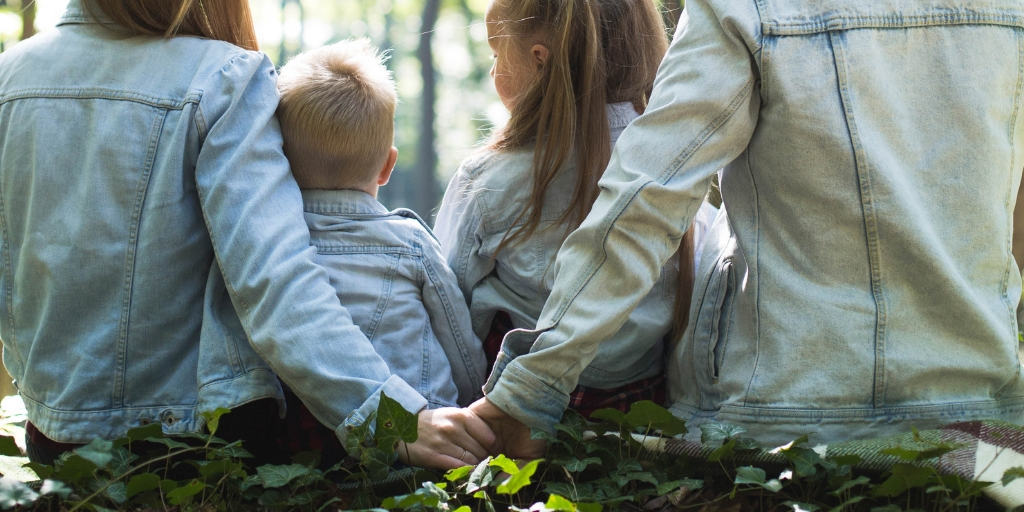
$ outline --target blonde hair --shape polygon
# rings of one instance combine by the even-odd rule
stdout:
[[[357,188],[373,182],[386,162],[393,142],[394,118],[397,96],[391,73],[384,64],[386,56],[376,50],[367,39],[344,41],[303,53],[293,58],[281,69],[278,85],[281,96],[278,114],[284,137],[284,149],[300,187],[310,189],[330,189]]]
[[[101,19],[100,13],[104,14],[111,22],[128,30],[133,34],[169,37],[180,35],[191,35],[224,41],[249,50],[259,50],[248,0],[198,0],[87,0],[84,6],[94,18]]]
[[[549,57],[542,67],[539,78],[514,102],[509,122],[496,133],[490,144],[491,149],[503,152],[533,146],[532,187],[529,201],[503,239],[497,251],[526,239],[539,229],[546,190],[572,158],[577,170],[575,187],[567,209],[557,221],[570,230],[578,226],[589,212],[598,193],[597,183],[610,159],[611,145],[606,107],[607,103],[630,102],[639,114],[646,108],[657,70],[668,48],[668,37],[663,18],[653,0],[494,0],[492,8],[502,33],[511,37],[510,45],[530,38],[544,41],[549,48]],[[680,336],[687,323],[693,279],[693,253],[692,230],[688,230],[678,249],[679,277],[671,337]]]

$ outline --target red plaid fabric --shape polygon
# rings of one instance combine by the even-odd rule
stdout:
[[[588,418],[596,409],[611,408],[626,412],[632,403],[642,400],[650,400],[660,404],[665,404],[667,399],[666,379],[663,373],[652,377],[637,381],[615,388],[607,389],[579,386],[570,395],[569,407]],[[484,341],[484,350],[488,363],[488,372],[492,369],[497,356],[500,352],[502,340],[507,332],[513,329],[511,317],[507,312],[498,312],[492,321],[491,328]]]

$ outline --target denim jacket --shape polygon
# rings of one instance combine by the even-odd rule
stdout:
[[[204,426],[200,411],[240,405],[264,397],[282,397],[276,374],[302,398],[318,419],[344,436],[345,426],[362,422],[376,407],[381,390],[415,412],[426,405],[425,399],[390,370],[340,304],[324,270],[316,264],[302,212],[302,199],[282,150],[282,139],[274,114],[277,104],[275,68],[264,55],[221,42],[192,37],[134,37],[105,30],[85,15],[79,0],[71,0],[59,27],[18,44],[0,56],[0,324],[4,361],[25,401],[29,418],[44,435],[61,442],[86,442],[96,437],[115,437],[140,424],[159,421],[168,433],[195,431]]]
[[[431,407],[466,405],[483,395],[481,389],[486,373],[486,363],[481,343],[473,335],[468,307],[436,239],[420,218],[413,211],[401,209],[390,212],[370,194],[353,190],[303,190],[305,217],[317,254],[316,261],[325,268],[341,302],[394,374],[401,377],[427,399]]]
[[[533,328],[551,289],[555,256],[568,231],[558,220],[566,210],[575,186],[575,167],[570,162],[548,187],[542,212],[542,222],[535,233],[517,245],[507,246],[496,254],[496,250],[508,231],[513,228],[529,199],[533,151],[525,149],[511,152],[485,151],[463,163],[450,182],[438,213],[435,228],[448,260],[470,305],[474,330],[480,339],[486,338],[495,314],[500,311],[508,312],[515,328]],[[654,288],[628,318],[613,342],[604,344],[580,378],[582,385],[599,388],[611,388],[662,373],[664,366],[664,338],[670,329],[678,278],[677,262],[673,260],[664,266]],[[607,108],[612,142],[637,115],[631,103],[616,103]]]
[[[972,418],[1024,421],[1024,393],[1014,311],[1021,294],[1021,279],[1011,253],[1011,216],[1024,162],[1024,7],[1019,0],[688,0],[682,24],[659,71],[649,109],[623,132],[601,185],[603,191],[583,225],[569,237],[557,257],[554,285],[535,332],[513,332],[484,392],[493,403],[531,426],[548,429],[560,416],[581,372],[651,288],[703,197],[709,176],[722,166],[721,187],[728,216],[720,216],[704,248],[687,333],[671,358],[669,372],[673,411],[699,422],[712,420],[754,426],[750,433],[766,441],[787,441],[810,431],[827,440],[868,436]]]

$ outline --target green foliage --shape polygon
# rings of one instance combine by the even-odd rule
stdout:
[[[97,440],[61,457],[53,466],[27,464],[42,480],[26,483],[7,477],[0,479],[0,509],[77,510],[353,510],[544,511],[599,512],[605,510],[741,510],[820,511],[973,510],[986,503],[981,494],[989,484],[938,472],[932,464],[959,446],[923,438],[915,432],[910,444],[879,449],[878,455],[900,460],[888,472],[875,473],[858,470],[858,456],[831,456],[804,437],[770,451],[763,451],[738,427],[721,424],[703,425],[700,431],[705,457],[659,454],[645,449],[645,434],[678,435],[686,431],[684,423],[651,402],[638,402],[626,413],[604,410],[592,421],[569,412],[553,434],[536,433],[549,443],[545,459],[523,461],[500,455],[441,474],[394,469],[396,446],[415,441],[417,418],[383,395],[377,413],[364,424],[350,428],[345,442],[351,456],[326,472],[317,467],[315,458],[299,455],[292,464],[254,466],[241,443],[222,441],[213,434],[169,439],[154,424],[130,431],[124,438],[110,441]],[[1024,466],[1006,470],[1001,480],[1006,485],[1024,476]],[[203,416],[214,434],[224,409]]]

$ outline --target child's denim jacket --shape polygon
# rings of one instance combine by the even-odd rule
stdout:
[[[436,219],[435,230],[461,288],[470,304],[474,331],[482,340],[486,337],[495,314],[500,310],[509,313],[515,328],[533,328],[551,289],[555,256],[568,230],[558,220],[567,207],[575,185],[575,166],[570,162],[551,184],[545,197],[540,226],[532,236],[495,254],[497,248],[528,202],[532,179],[532,150],[525,149],[512,152],[486,151],[464,162],[449,184]],[[664,368],[664,338],[669,331],[678,279],[677,262],[673,258],[661,271],[653,290],[640,300],[640,305],[630,314],[612,342],[604,344],[581,377],[580,383],[588,387],[611,388],[659,374]],[[631,103],[617,103],[607,108],[613,142],[629,122],[637,116]]]
[[[433,234],[413,211],[402,209],[389,211],[370,194],[354,190],[303,190],[305,216],[317,254],[316,261],[326,269],[341,302],[394,374],[401,377],[427,399],[431,407],[467,405],[481,396],[486,367],[482,346],[472,332],[469,312],[462,294]]]
[[[769,442],[785,442],[810,432],[820,441],[879,435],[967,419],[992,418],[1024,423],[1024,390],[1015,315],[1022,282],[1011,252],[1012,211],[1024,164],[1024,4],[1019,0],[688,0],[680,27],[658,74],[650,105],[622,134],[601,184],[602,192],[585,223],[567,239],[557,257],[554,286],[535,331],[510,333],[485,391],[490,401],[533,427],[550,428],[560,417],[578,377],[607,344],[619,343],[615,334],[631,310],[661,281],[662,269],[703,198],[710,175],[722,167],[721,188],[727,215],[720,217],[704,248],[690,312],[691,326],[668,363],[673,411],[696,422],[721,421],[747,426],[749,434]]]
[[[375,411],[382,391],[414,413],[426,405],[425,399],[391,371],[340,305],[323,269],[316,264],[302,213],[302,199],[282,150],[282,137],[274,114],[278,103],[275,68],[266,56],[222,42],[192,37],[134,37],[105,30],[86,15],[79,0],[71,0],[60,25],[0,53],[0,326],[4,362],[24,399],[30,420],[51,440],[80,443],[119,436],[132,427],[159,421],[168,433],[200,430],[205,422],[199,412],[236,406],[266,397],[283,399],[278,376],[298,394],[317,418],[344,437],[347,426],[361,423]]]

